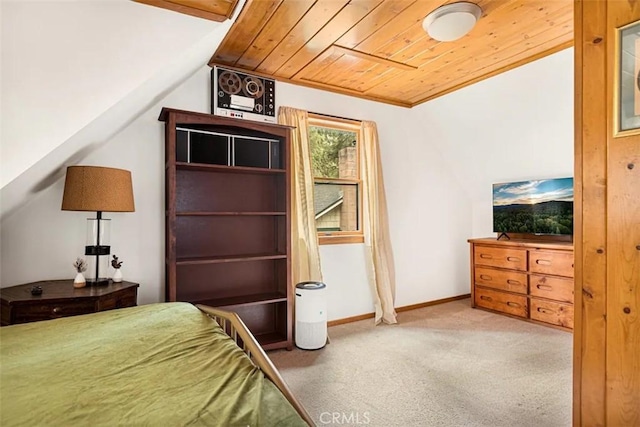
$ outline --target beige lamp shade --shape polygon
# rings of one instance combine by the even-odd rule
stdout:
[[[67,170],[62,205],[62,210],[79,211],[124,212],[135,212],[132,184],[131,172],[126,170],[112,168],[92,166],[69,166]]]

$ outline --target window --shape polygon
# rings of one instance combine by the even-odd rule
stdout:
[[[317,230],[320,244],[353,243],[360,243],[364,241],[361,224],[362,213],[360,167],[359,122],[318,115],[309,114],[309,136],[312,170],[314,177],[314,210]]]

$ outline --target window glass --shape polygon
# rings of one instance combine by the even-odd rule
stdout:
[[[338,184],[326,182],[315,182],[314,193],[314,210],[316,221],[316,227],[319,232],[352,231],[357,231],[360,229],[359,224],[359,193],[357,184]]]
[[[360,122],[337,120],[323,116],[309,118],[309,138],[311,154],[312,172],[314,176],[314,212],[320,244],[347,243],[362,242],[361,217],[360,149],[358,144]]]
[[[312,164],[314,177],[319,178],[357,178],[357,172],[354,167],[357,159],[356,147],[357,133],[349,131],[316,126],[311,126],[309,130],[309,134],[312,157]]]

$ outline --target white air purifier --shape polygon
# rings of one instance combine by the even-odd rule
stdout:
[[[303,282],[296,285],[295,294],[295,315],[296,319],[295,330],[295,343],[298,348],[309,350],[316,350],[324,347],[327,341],[327,335],[326,284],[319,282]]]

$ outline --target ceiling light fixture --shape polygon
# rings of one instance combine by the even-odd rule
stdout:
[[[430,37],[436,40],[445,42],[457,40],[467,34],[474,26],[482,13],[482,9],[475,4],[467,2],[458,2],[444,5],[436,9],[427,16],[423,22],[423,27]]]

